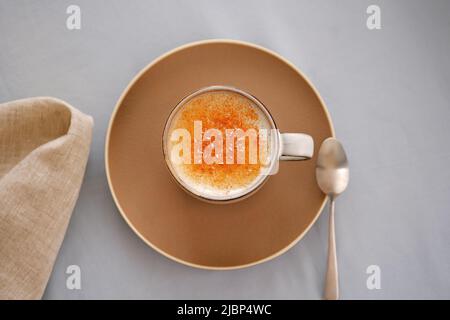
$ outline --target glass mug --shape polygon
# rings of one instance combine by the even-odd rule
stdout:
[[[165,161],[171,175],[180,186],[189,194],[201,200],[212,203],[229,203],[244,199],[253,194],[267,181],[269,176],[277,173],[279,160],[297,161],[311,159],[314,152],[314,142],[310,135],[303,133],[280,133],[273,118],[267,109],[257,98],[246,92],[233,87],[216,85],[200,89],[183,98],[172,110],[165,124],[162,141]],[[204,131],[202,125],[205,121],[209,130]],[[246,128],[238,128],[237,124],[245,124]],[[255,148],[259,157],[255,163]],[[209,128],[215,124],[220,128]],[[251,142],[258,145],[252,147]],[[226,143],[223,142],[224,135]],[[237,163],[236,159],[242,162]]]

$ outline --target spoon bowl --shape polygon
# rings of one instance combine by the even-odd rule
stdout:
[[[349,180],[349,169],[348,162],[345,151],[341,143],[336,138],[327,138],[322,144],[319,151],[316,169],[316,178],[320,189],[326,194],[334,198],[343,192],[347,187]]]

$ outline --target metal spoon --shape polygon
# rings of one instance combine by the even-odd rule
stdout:
[[[328,263],[324,294],[324,298],[328,300],[337,300],[339,295],[338,276],[335,235],[334,217],[335,201],[336,197],[346,189],[349,181],[349,169],[346,155],[342,145],[336,138],[329,138],[322,142],[319,152],[316,167],[316,178],[319,186],[322,191],[327,194],[330,200],[329,229],[328,252]]]

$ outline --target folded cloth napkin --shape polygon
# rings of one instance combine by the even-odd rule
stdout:
[[[45,97],[38,97],[0,104],[0,299],[40,299],[45,289],[80,189],[87,161],[91,141],[93,122],[92,118],[82,113],[61,100]]]

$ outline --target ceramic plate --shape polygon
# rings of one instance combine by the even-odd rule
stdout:
[[[318,148],[324,139],[334,135],[333,127],[325,105],[318,93],[307,79],[297,68],[280,56],[266,49],[249,43],[227,40],[210,40],[185,45],[161,56],[146,67],[135,77],[119,99],[111,119],[106,140],[106,168],[109,185],[119,211],[135,233],[152,248],[175,261],[195,267],[214,269],[230,269],[250,266],[273,258],[284,252],[301,239],[318,217],[325,203],[325,197],[318,188],[315,179],[315,165]],[[185,96],[199,89],[211,85],[226,85],[239,88],[252,94],[264,103],[271,113],[282,132],[303,132],[311,135],[315,143],[315,155],[312,160],[296,162],[282,162],[278,174],[270,177],[267,183],[251,197],[237,203],[221,205],[205,203],[192,197],[182,190],[171,177],[164,160],[161,140],[165,122],[173,107]]]

